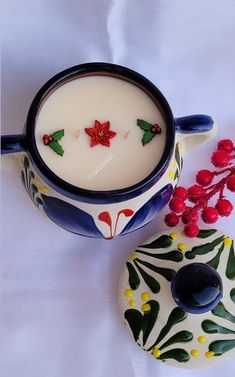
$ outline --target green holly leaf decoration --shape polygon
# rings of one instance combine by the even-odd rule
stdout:
[[[53,134],[49,135],[47,134],[43,135],[43,144],[49,146],[52,150],[58,154],[58,155],[63,156],[64,152],[63,148],[62,147],[59,143],[59,142],[62,138],[64,135],[64,129],[56,131]]]
[[[142,142],[143,146],[149,143],[155,136],[161,132],[161,128],[156,124],[152,125],[152,124],[146,121],[141,119],[137,119],[137,124],[144,132],[143,139],[142,137]]]
[[[51,135],[53,137],[53,141],[56,141],[57,142],[61,140],[61,139],[64,135],[64,129],[60,130],[59,130],[55,132]]]
[[[52,148],[58,155],[63,156],[64,152],[64,151],[61,145],[56,141],[53,141],[49,143],[50,148]]]
[[[152,124],[148,122],[141,119],[137,119],[137,124],[142,130],[146,131],[150,131],[151,127],[152,127]]]
[[[146,143],[147,145],[156,135],[150,131],[146,131],[143,136],[142,141],[143,147]]]

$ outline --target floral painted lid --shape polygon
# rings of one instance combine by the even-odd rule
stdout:
[[[186,238],[180,228],[176,228],[173,232],[165,231],[151,238],[132,252],[125,266],[120,279],[119,298],[122,316],[134,339],[139,346],[153,357],[176,367],[189,368],[197,368],[213,366],[229,357],[235,355],[235,262],[234,241],[226,235],[214,229],[207,229],[201,230],[198,236],[192,239]]]

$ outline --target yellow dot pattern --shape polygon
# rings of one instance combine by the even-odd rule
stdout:
[[[176,240],[177,240],[178,236],[178,234],[176,233],[170,233],[169,236],[171,239]]]
[[[149,301],[150,299],[150,294],[148,292],[144,292],[143,294],[142,292],[141,299],[144,301]]]
[[[191,352],[190,352],[193,357],[196,357],[200,355],[200,353],[198,349],[192,349]]]
[[[168,174],[168,176],[171,180],[175,180],[174,179],[175,174],[174,173],[171,169]]]
[[[131,307],[135,307],[136,306],[136,302],[134,300],[130,300],[129,303],[130,308]]]
[[[138,256],[134,251],[130,256],[129,259],[131,260],[135,260]]]
[[[204,336],[199,336],[197,339],[200,344],[202,344],[206,342],[206,337]]]
[[[129,298],[133,297],[133,290],[131,289],[127,289],[124,291],[124,295]]]
[[[179,149],[183,150],[183,145],[180,141],[178,144],[179,145]]]
[[[207,358],[211,358],[216,354],[212,351],[208,351],[205,353],[205,357]]]
[[[230,247],[232,244],[232,239],[228,237],[225,237],[223,241],[225,246]]]
[[[161,352],[158,348],[154,348],[152,353],[153,355],[156,359],[160,357],[161,353]]]
[[[151,310],[151,308],[149,304],[144,304],[141,306],[141,309],[143,312],[147,312]]]
[[[178,250],[182,252],[184,252],[187,248],[186,244],[182,243],[179,243],[177,246]]]
[[[49,190],[47,186],[41,186],[43,187],[39,187],[39,192],[43,193],[47,193]]]

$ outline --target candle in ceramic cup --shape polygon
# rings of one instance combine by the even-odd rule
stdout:
[[[162,115],[157,105],[146,92],[132,83],[112,76],[94,75],[90,76],[78,77],[66,82],[53,91],[43,102],[37,116],[35,128],[36,145],[41,156],[47,166],[58,176],[68,183],[81,188],[93,190],[110,190],[121,189],[136,184],[148,176],[156,167],[162,156],[166,141],[166,126]],[[51,135],[54,131],[64,129],[64,137],[59,141],[64,151],[63,156],[58,155],[55,151],[43,142],[43,134]],[[142,141],[145,131],[137,125],[138,118],[150,123],[159,125],[161,129],[161,134],[155,134],[151,141],[143,145]],[[102,137],[102,132],[97,134],[98,139],[90,136],[92,132],[86,129],[94,128],[95,120],[97,125],[109,122],[109,129],[114,132],[105,139],[109,146],[101,144],[98,136]],[[106,131],[108,128],[108,123],[106,123]]]

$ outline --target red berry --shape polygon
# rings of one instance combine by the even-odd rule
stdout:
[[[199,185],[206,186],[210,185],[212,182],[214,177],[214,173],[208,170],[199,170],[196,176],[196,180]]]
[[[155,125],[152,125],[151,129],[150,129],[152,133],[159,134],[161,131],[161,129],[158,124],[153,124]]]
[[[217,210],[219,215],[221,216],[225,216],[226,217],[230,215],[233,209],[233,207],[232,203],[228,200],[224,199],[219,199],[216,204],[216,206],[215,206]]]
[[[224,150],[230,153],[231,152],[234,150],[234,146],[232,140],[228,139],[224,139],[220,141],[219,141],[217,145],[218,149],[220,150]]]
[[[227,187],[230,191],[235,192],[235,173],[234,175],[230,176],[227,181]]]
[[[173,212],[172,212],[168,214],[167,214],[164,219],[165,222],[168,227],[171,227],[176,226],[179,222],[179,216]]]
[[[214,152],[211,158],[211,160],[212,164],[216,167],[226,167],[228,165],[229,161],[229,153],[227,151],[223,150],[218,150]]]
[[[175,188],[173,195],[175,197],[179,197],[184,200],[188,199],[187,198],[187,191],[184,187],[180,186],[179,186]]]
[[[44,145],[50,144],[49,143],[49,137],[46,133],[43,137],[43,141]]]
[[[205,191],[203,187],[199,185],[194,185],[190,187],[189,187],[188,191],[187,191],[189,199],[191,202],[196,203],[200,197],[204,195],[205,193]]]
[[[182,213],[185,209],[185,204],[184,200],[179,197],[173,197],[170,202],[169,205],[170,209],[175,212],[178,213]]]
[[[218,219],[218,212],[216,208],[212,207],[206,207],[202,212],[201,217],[204,222],[208,224],[210,224],[215,223]]]
[[[53,141],[54,140],[52,135],[50,135],[48,139],[49,141],[49,143]]]
[[[199,228],[197,224],[193,223],[186,225],[184,229],[185,235],[190,238],[197,237],[197,236],[199,233]]]
[[[198,213],[196,209],[194,208],[190,208],[186,210],[185,210],[182,215],[182,221],[184,224],[195,223],[197,221],[198,217]]]

